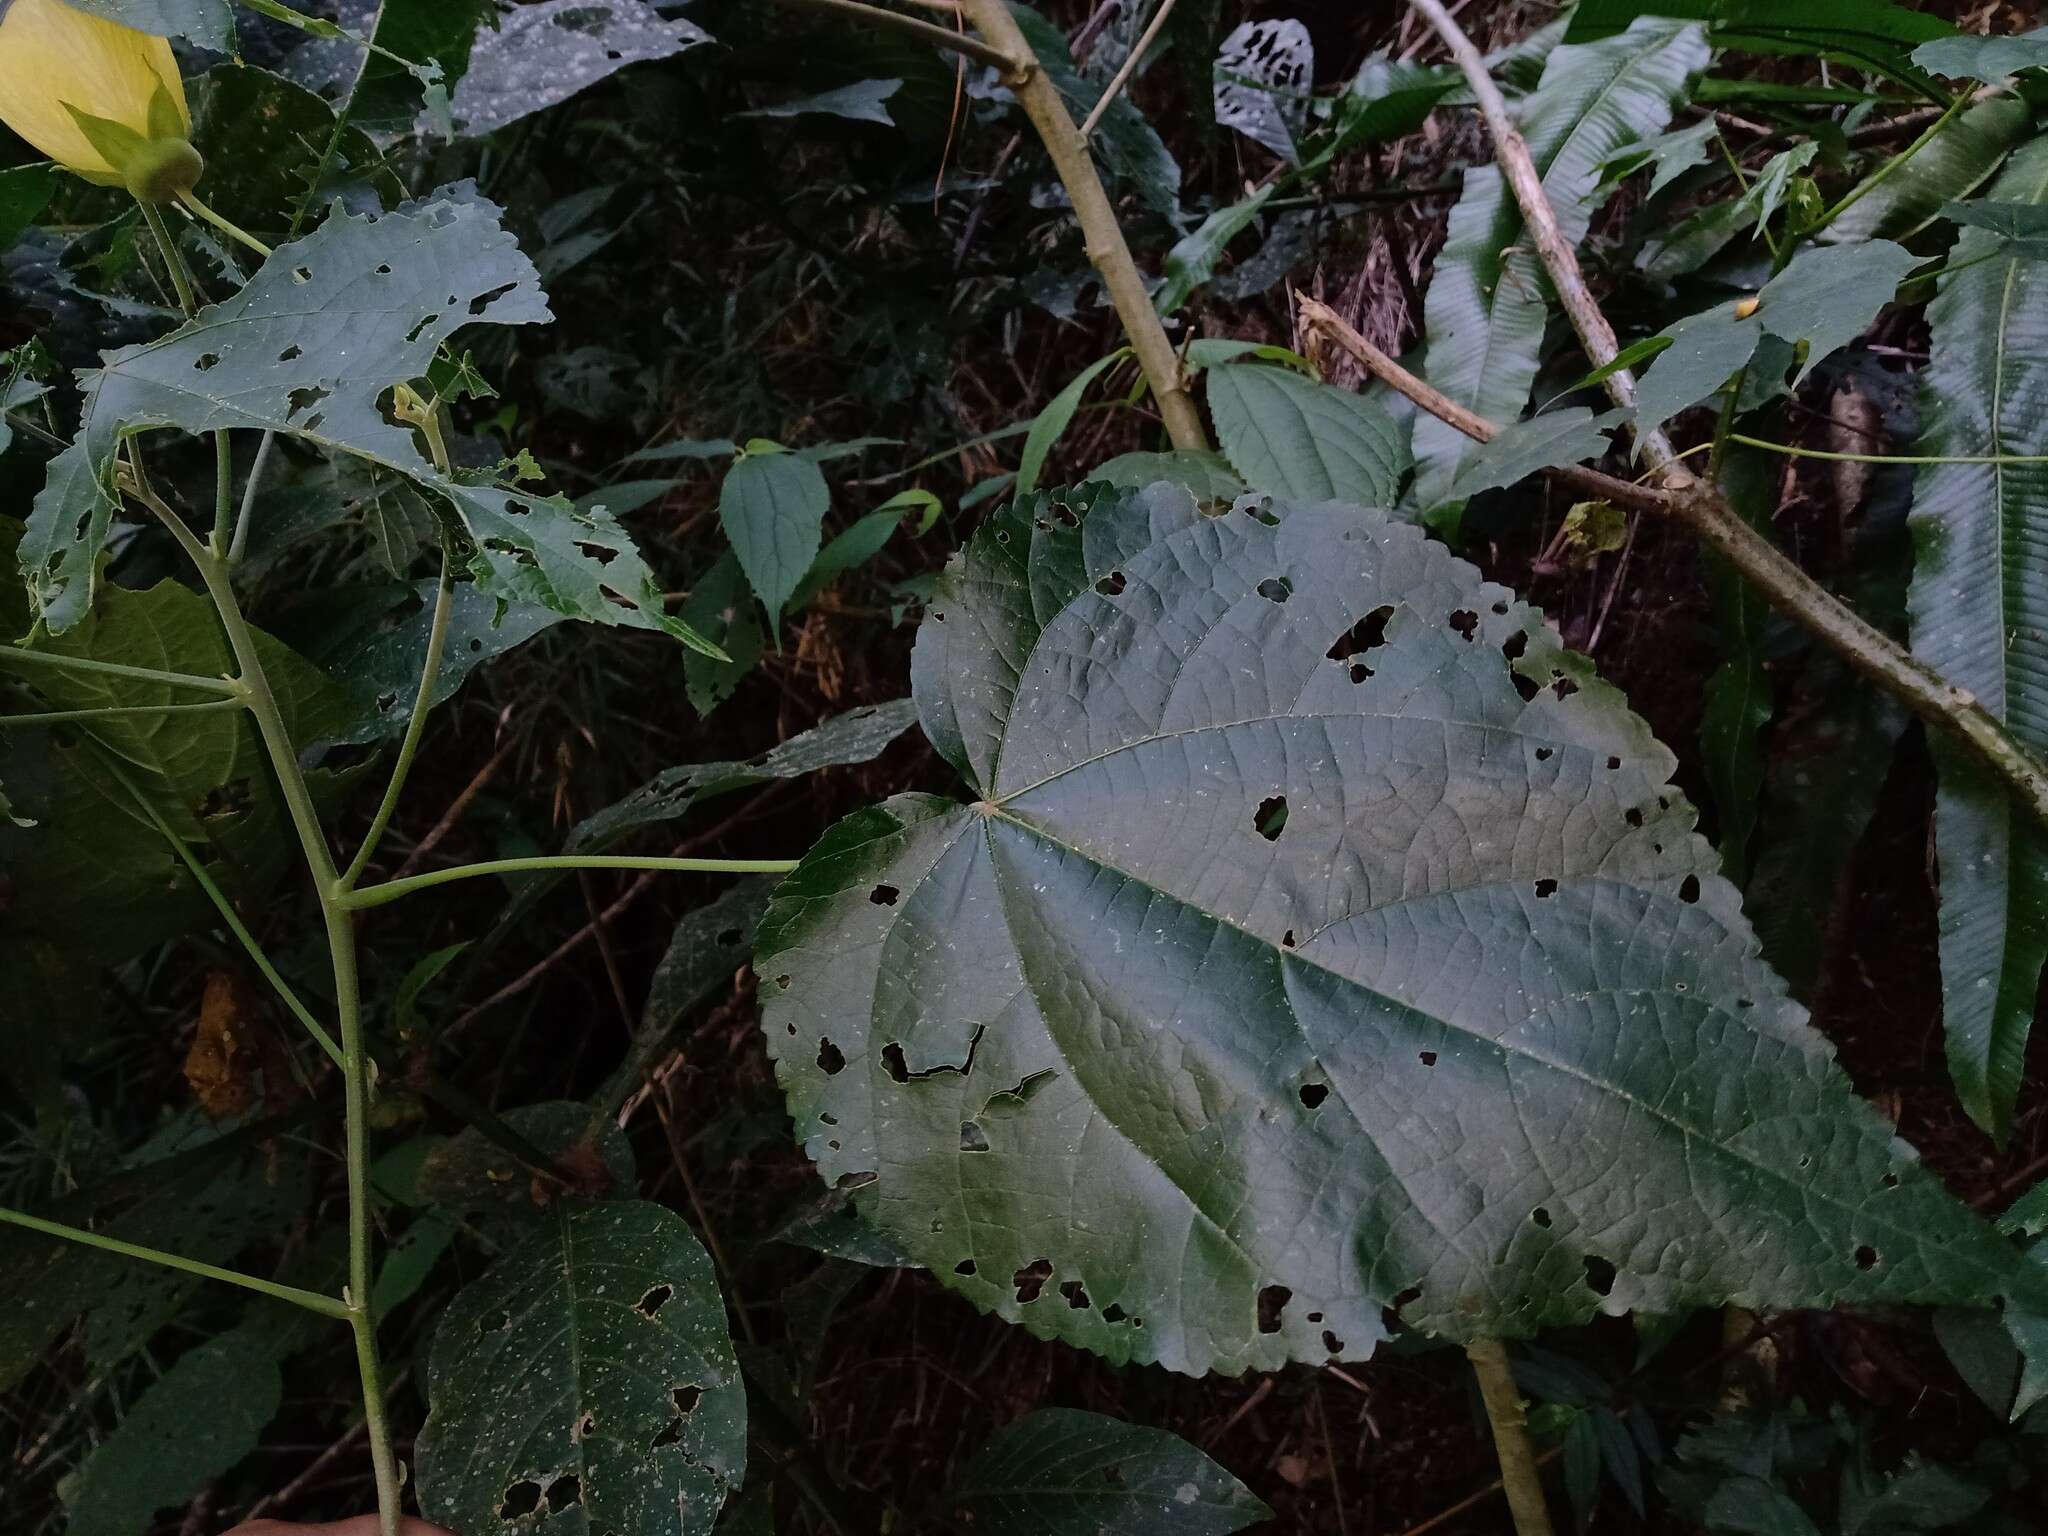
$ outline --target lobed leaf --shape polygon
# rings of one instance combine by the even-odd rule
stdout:
[[[453,94],[449,111],[458,137],[481,137],[565,100],[632,63],[669,57],[712,39],[692,21],[664,16],[645,0],[541,0],[498,13],[478,27],[462,79]]]
[[[840,822],[783,885],[756,942],[766,1038],[805,1149],[881,1231],[982,1308],[1108,1355],[1197,1373],[1366,1356],[1386,1333],[1383,1308],[1429,1334],[1515,1336],[1609,1312],[2037,1296],[2048,1282],[1940,1187],[1851,1089],[1758,948],[1670,776],[1673,757],[1531,610],[1411,527],[1356,508],[1246,501],[1212,519],[1171,486],[1130,494],[1092,487],[1038,497],[993,518],[949,573],[920,633],[912,682],[927,735],[969,782],[974,804],[908,794]]]

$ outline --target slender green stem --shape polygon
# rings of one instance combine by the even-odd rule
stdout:
[[[151,203],[141,201],[140,206],[144,218],[164,256],[181,311],[189,317],[196,312],[198,305],[192,277],[170,231],[164,221],[161,212]]]
[[[137,807],[167,841],[215,907],[260,972],[320,1046],[337,1065],[345,1065],[340,1048],[284,979],[185,840],[165,819],[154,804],[107,750],[98,754],[101,765],[127,792]]]
[[[1901,465],[2007,465],[2048,463],[2048,455],[1892,455],[1820,450],[1773,442],[1731,432],[1728,441],[1787,457],[1836,462]]]
[[[230,566],[239,564],[244,556],[252,522],[252,512],[259,486],[274,450],[276,432],[266,429],[262,434],[244,490],[227,556]]]
[[[1973,92],[1965,91],[1955,98],[1918,138],[1853,187],[1834,205],[1823,213],[1817,223],[1805,233],[1810,237],[1828,228],[1845,212],[1900,170],[1946,129],[1950,122],[1974,100]]]
[[[179,201],[188,211],[265,259],[271,255],[273,248],[237,226],[214,210],[190,191],[179,193]]]
[[[246,706],[238,698],[223,698],[193,703],[110,706],[0,716],[0,727],[73,723],[128,717],[171,714],[188,715],[240,709]]]
[[[359,910],[381,906],[421,890],[465,879],[552,870],[617,869],[729,874],[786,874],[798,867],[796,860],[760,860],[642,856],[558,855],[486,861],[433,871],[343,893],[345,905]]]
[[[214,433],[216,456],[216,492],[214,521],[208,536],[209,548],[216,558],[225,558],[228,552],[232,506],[233,455],[230,434],[226,428]]]
[[[240,702],[243,692],[238,685],[226,679],[170,672],[53,653],[25,650],[14,647],[0,647],[0,666],[11,664],[127,679],[189,689],[219,695]]]
[[[422,672],[411,717],[408,721],[387,786],[358,851],[339,879],[344,890],[353,887],[368,865],[395,812],[420,743],[438,679],[453,602],[454,578],[452,554],[444,537],[439,584],[429,630]]]
[[[352,1320],[352,1314],[346,1302],[326,1295],[285,1285],[128,1242],[0,1207],[0,1221],[53,1237],[233,1285],[297,1305],[338,1320]]]
[[[16,430],[25,432],[47,446],[61,449],[67,446],[64,439],[30,417],[18,411],[10,410],[3,413],[9,426]]]
[[[337,1020],[344,1062],[345,1156],[348,1195],[349,1317],[354,1333],[383,1536],[398,1536],[403,1485],[386,1415],[371,1302],[372,1290],[370,1200],[368,1173],[369,1058],[363,1035],[354,921],[287,728],[265,674],[252,631],[238,604],[225,563],[199,542],[173,509],[138,484],[124,487],[161,519],[199,570],[241,671],[240,679],[315,883],[331,956]]]

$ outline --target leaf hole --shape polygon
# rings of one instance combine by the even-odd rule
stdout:
[[[1698,903],[1701,892],[1701,886],[1697,875],[1689,874],[1681,881],[1678,893],[1680,900],[1688,904]]]
[[[595,1430],[595,1419],[593,1413],[585,1412],[577,1421],[571,1432],[572,1443],[581,1444]]]
[[[1376,608],[1358,620],[1332,641],[1325,654],[1329,659],[1342,662],[1367,653],[1386,643],[1386,629],[1395,611],[1394,605],[1386,604]]]
[[[1102,1314],[1104,1322],[1112,1325],[1124,1323],[1128,1318],[1128,1314],[1118,1303],[1112,1303],[1104,1309]]]
[[[971,1278],[976,1274],[977,1268],[976,1261],[971,1257],[962,1260],[954,1266],[954,1273],[964,1278]]]
[[[1342,1354],[1345,1343],[1330,1330],[1326,1329],[1322,1333],[1322,1341],[1327,1352],[1333,1356]]]
[[[901,894],[896,886],[886,884],[879,884],[871,891],[869,899],[872,904],[883,906],[895,906]]]
[[[1060,1294],[1067,1299],[1070,1310],[1087,1310],[1091,1304],[1082,1281],[1077,1279],[1064,1282],[1059,1286]]]
[[[1438,1053],[1432,1050],[1423,1050],[1418,1053],[1418,1058],[1424,1066],[1433,1068],[1438,1062]]]
[[[330,390],[320,386],[309,386],[292,390],[288,397],[288,417],[294,417],[328,397]]]
[[[1262,800],[1255,813],[1253,826],[1260,836],[1270,842],[1277,841],[1285,827],[1288,815],[1288,804],[1285,797],[1275,795]]]
[[[991,1150],[990,1144],[985,1134],[977,1122],[970,1120],[961,1122],[960,1133],[960,1150],[964,1153],[985,1153]]]
[[[1355,685],[1361,684],[1374,676],[1374,670],[1369,666],[1361,662],[1355,662],[1350,665],[1348,672],[1349,680]]]
[[[673,1296],[673,1286],[661,1284],[649,1288],[635,1305],[635,1310],[645,1317],[654,1318]]]
[[[816,1065],[829,1076],[836,1075],[844,1069],[846,1062],[842,1051],[829,1038],[821,1040],[816,1059]]]
[[[1284,1310],[1292,1298],[1291,1289],[1274,1283],[1261,1289],[1257,1297],[1257,1327],[1261,1334],[1277,1334],[1283,1326]]]
[[[278,356],[278,362],[285,363],[296,361],[304,355],[301,347],[295,343],[286,347]]]
[[[1881,1182],[1884,1188],[1891,1189],[1899,1187],[1900,1182],[1899,1178],[1895,1173],[1887,1172],[1882,1177]]]
[[[221,359],[218,353],[212,352],[206,352],[196,359],[193,365],[194,371],[206,372],[217,366]]]
[[[1452,612],[1447,618],[1448,625],[1469,643],[1476,638],[1479,619],[1478,613],[1468,609],[1461,609]]]
[[[311,281],[313,275],[309,267],[301,266],[294,269],[292,275],[294,282],[302,285]]]
[[[1491,606],[1491,611],[1498,616],[1506,616],[1510,611],[1508,602],[1503,599],[1494,602]]]
[[[1547,1230],[1551,1228],[1553,1223],[1551,1215],[1547,1208],[1538,1206],[1531,1212],[1531,1219],[1538,1227]]]
[[[1094,585],[1098,593],[1107,597],[1119,596],[1126,590],[1127,582],[1125,575],[1119,570],[1113,570]]]
[[[512,292],[517,286],[516,282],[507,282],[472,299],[468,307],[468,311],[471,317],[479,317],[498,299]]]
[[[1542,762],[1548,761],[1554,754],[1554,749],[1547,747],[1537,747],[1534,754],[1537,761]]]
[[[374,270],[375,275],[390,275],[392,271],[391,266],[387,263],[380,263]]]
[[[1554,896],[1559,887],[1559,882],[1553,878],[1545,877],[1539,879],[1535,884],[1535,894],[1538,899],[1549,899]]]
[[[1580,691],[1577,684],[1570,678],[1559,672],[1554,672],[1551,690],[1556,698],[1561,701]]]
[[[582,1494],[580,1481],[574,1474],[565,1474],[550,1483],[546,1491],[546,1502],[550,1514],[558,1513],[581,1502]]]
[[[1255,521],[1267,527],[1277,526],[1282,518],[1273,510],[1271,499],[1261,499],[1258,503],[1245,509],[1248,515]]]
[[[427,331],[439,321],[440,317],[439,313],[430,313],[417,322],[407,334],[406,339],[408,343],[417,343]]]
[[[1053,1267],[1049,1258],[1039,1258],[1013,1273],[1013,1288],[1016,1302],[1020,1305],[1028,1304],[1038,1299],[1053,1272]]]
[[[791,986],[792,978],[787,972],[776,976],[773,981],[778,990],[786,990]]]
[[[1281,948],[1293,950],[1296,946],[1295,931],[1291,928],[1284,932],[1281,941]]]
[[[1277,604],[1287,603],[1293,592],[1292,583],[1285,577],[1271,577],[1260,582],[1256,589],[1258,595],[1268,601]]]
[[[1639,828],[1644,825],[1645,817],[1642,809],[1633,807],[1626,810],[1624,819],[1631,828]]]
[[[1878,1252],[1872,1245],[1864,1244],[1857,1247],[1854,1254],[1854,1260],[1859,1270],[1868,1272],[1875,1268],[1881,1259]]]
[[[899,1084],[906,1084],[910,1079],[906,1058],[900,1042],[891,1042],[885,1045],[881,1053],[881,1058],[890,1077]]]
[[[1611,1294],[1618,1273],[1615,1265],[1603,1257],[1595,1254],[1588,1254],[1582,1259],[1588,1288],[1597,1295],[1604,1297]]]
[[[1314,1109],[1320,1106],[1327,1098],[1330,1091],[1328,1085],[1317,1082],[1308,1082],[1301,1085],[1298,1090],[1299,1099],[1305,1108]]]
[[[505,1491],[498,1510],[500,1520],[509,1522],[533,1513],[539,1506],[544,1493],[541,1484],[531,1479],[522,1479],[510,1485]]]

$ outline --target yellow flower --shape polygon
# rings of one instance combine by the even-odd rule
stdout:
[[[74,8],[60,0],[0,0],[0,121],[67,170],[101,185],[122,186],[146,201],[167,201],[196,183],[203,164],[189,142],[190,118],[181,77],[167,41]]]

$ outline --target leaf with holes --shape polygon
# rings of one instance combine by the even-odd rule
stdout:
[[[1370,506],[1393,506],[1409,465],[1404,434],[1379,401],[1303,377],[1291,369],[1233,362],[1208,370],[1208,397],[1222,451],[1251,489],[1305,499],[1337,499]]]
[[[1970,1117],[2002,1140],[2010,1129],[2048,943],[2048,838],[2023,815],[2014,815],[2006,790],[1937,732],[1930,739],[1939,779],[1934,820],[1943,1011],[1950,1070]],[[1934,463],[1919,471],[1911,520],[1917,552],[1909,602],[1914,652],[1954,685],[1968,690],[2034,752],[2048,749],[2048,573],[2040,554],[2048,534],[2048,464]],[[2038,454],[2041,413],[2048,396],[2048,268],[2005,247],[1995,229],[1965,228],[1929,312],[1933,357],[1923,381],[1925,428],[1920,451],[1937,457]],[[2048,206],[2048,141],[2036,140],[2016,154],[1992,190],[1993,201]]]
[[[1094,1536],[1110,1530],[1121,1536],[1226,1536],[1272,1517],[1272,1511],[1204,1452],[1169,1432],[1075,1409],[1044,1407],[1000,1429],[960,1474],[946,1501],[961,1512],[961,1525],[985,1536]]]
[[[1512,422],[1523,416],[1536,377],[1542,340],[1555,304],[1516,203],[1495,166],[1483,165],[1469,171],[1426,297],[1427,377],[1434,386],[1492,422]],[[1623,148],[1661,135],[1692,78],[1710,57],[1701,27],[1645,18],[1620,35],[1591,43],[1558,47],[1548,58],[1541,85],[1520,110],[1520,125],[1568,244],[1582,241],[1604,194],[1601,169]],[[1456,429],[1425,416],[1414,427],[1420,504],[1428,510],[1449,502],[1451,483],[1478,447]]]
[[[1038,497],[994,517],[949,570],[916,643],[913,690],[928,737],[966,778],[973,803],[904,794],[830,830],[780,890],[756,941],[766,1038],[801,1138],[828,1182],[858,1185],[862,1215],[982,1308],[1109,1356],[1195,1372],[1365,1357],[1386,1334],[1383,1308],[1428,1334],[1518,1336],[1608,1313],[2042,1295],[2048,1281],[1943,1189],[1852,1090],[1758,948],[1671,774],[1675,759],[1535,612],[1412,527],[1354,507],[1252,502],[1207,518],[1180,488],[1085,489]]]
[[[450,113],[459,136],[480,137],[565,100],[632,63],[669,57],[712,39],[692,21],[665,17],[644,0],[543,0],[501,13],[478,28],[465,73],[453,96]]]
[[[711,1531],[719,1510],[745,1469],[747,1404],[710,1261],[683,1219],[659,1205],[625,1202],[556,1204],[541,1232],[503,1258],[447,1306],[434,1338],[428,1369],[430,1413],[416,1445],[420,1500],[425,1515],[456,1530],[650,1536],[698,1536]]]
[[[610,514],[439,473],[418,448],[413,432],[388,420],[382,405],[393,385],[422,377],[446,338],[468,323],[530,324],[551,318],[534,269],[499,222],[499,211],[468,188],[456,188],[385,215],[351,215],[337,207],[315,233],[278,248],[243,289],[162,338],[108,354],[104,367],[81,374],[87,398],[77,440],[53,461],[19,553],[33,600],[53,632],[77,623],[92,603],[95,565],[116,507],[112,487],[116,449],[133,433],[172,426],[194,434],[228,427],[275,430],[394,469],[453,505],[474,543],[469,570],[484,593],[503,602],[535,604],[574,619],[661,630],[689,642],[696,637],[666,614],[661,586]]]
[[[1285,161],[1298,160],[1297,144],[1307,125],[1314,72],[1314,48],[1307,26],[1295,18],[1243,22],[1224,39],[1214,64],[1213,106],[1216,123],[1240,132]]]

